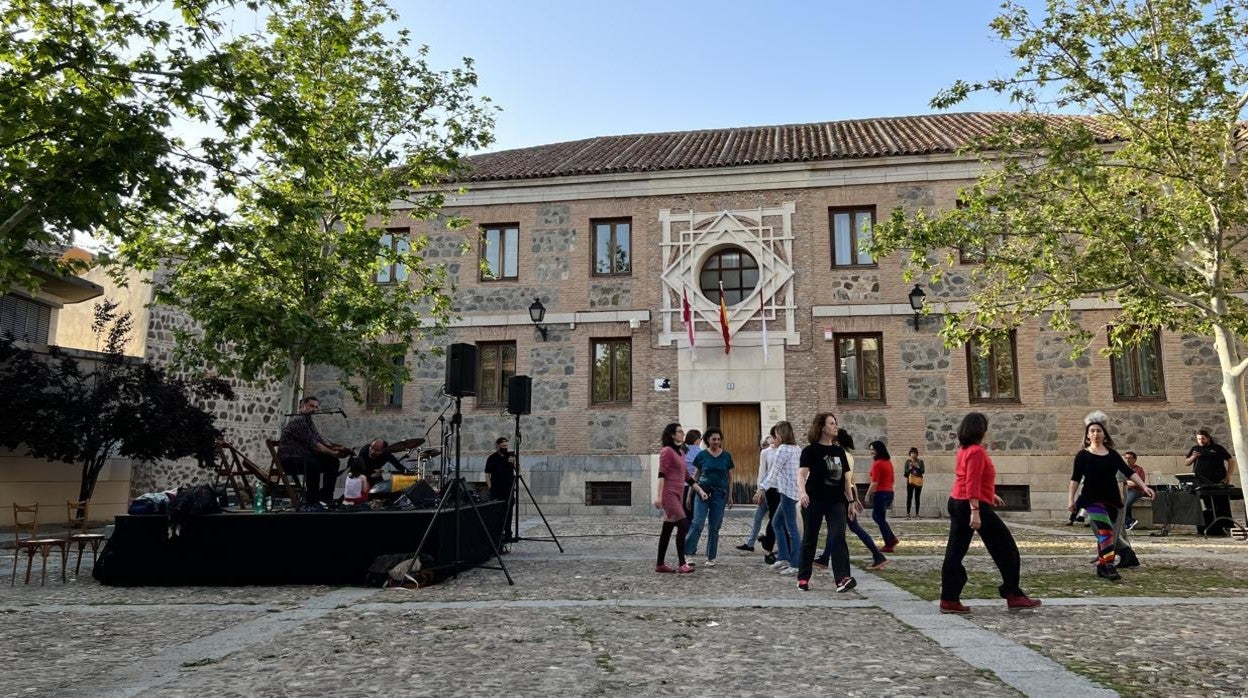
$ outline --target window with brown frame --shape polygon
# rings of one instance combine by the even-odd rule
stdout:
[[[884,402],[884,387],[882,345],[882,333],[872,334],[836,334],[836,353],[839,402]]]
[[[1139,344],[1126,346],[1122,354],[1111,358],[1111,371],[1113,386],[1113,396],[1116,401],[1132,401],[1136,400],[1153,401],[1165,399],[1165,391],[1159,334],[1154,331],[1149,339]]]
[[[971,341],[966,346],[968,370],[968,382],[971,402],[991,402],[996,401],[1015,402],[1019,400],[1016,352],[1016,335],[1012,330],[1007,336],[994,339],[985,353],[979,342]]]
[[[379,257],[380,267],[374,279],[380,284],[406,282],[409,273],[406,266],[393,261],[396,255],[407,255],[410,250],[410,230],[406,228],[400,229],[389,229],[379,238],[379,245],[383,252]]]
[[[590,222],[594,233],[594,260],[592,272],[594,276],[614,276],[631,274],[631,218],[608,220],[595,220]]]
[[[863,245],[870,242],[875,216],[875,206],[861,207],[829,208],[829,214],[832,248],[832,267],[849,267],[876,266],[876,260],[863,249]]]
[[[486,407],[505,406],[508,402],[508,379],[516,374],[516,359],[517,351],[515,342],[497,342],[495,343],[478,343],[478,391],[476,399],[477,406]]]
[[[402,406],[403,396],[403,369],[406,358],[402,355],[396,355],[393,359],[395,369],[391,377],[379,379],[368,383],[366,393],[366,403],[368,407],[379,408],[397,408]]]
[[[631,401],[631,339],[602,339],[591,342],[591,404],[627,403]]]
[[[484,264],[480,277],[482,281],[513,280],[518,278],[519,224],[486,225],[482,229],[482,242],[481,253]]]

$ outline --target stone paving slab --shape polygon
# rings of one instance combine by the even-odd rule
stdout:
[[[0,695],[61,696],[95,686],[100,679],[119,666],[151,656],[165,649],[226,629],[260,615],[264,611],[211,613],[185,610],[167,610],[157,613],[131,613],[121,608],[104,613],[46,613],[11,611],[0,615]]]
[[[1090,606],[1054,608],[1031,614],[1025,623],[1011,622],[999,615],[981,614],[978,608],[967,618],[981,627],[1010,637],[1066,666],[1097,677],[1110,686],[1133,686],[1123,691],[1124,695],[1155,696],[1242,696],[1248,681],[1248,668],[1244,660],[1248,637],[1247,614],[1243,604],[1226,605],[1214,602],[1203,605],[1154,605],[1148,608],[1127,608]]]
[[[514,695],[689,694],[747,695],[806,694],[893,696],[898,695],[1018,695],[997,679],[974,670],[877,609],[803,611],[779,609],[580,608],[576,609],[422,610],[397,613],[339,611],[272,644],[269,659],[252,654],[231,656],[220,662],[187,670],[192,677],[183,683],[208,693],[228,692],[233,676],[249,676],[248,688],[259,694],[300,694],[328,686],[345,689],[342,694],[400,693],[465,695],[493,691]],[[166,686],[159,695],[184,695]]]

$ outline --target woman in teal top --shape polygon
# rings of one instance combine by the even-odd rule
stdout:
[[[698,542],[709,517],[709,524],[706,566],[716,565],[719,532],[726,508],[731,507],[729,499],[733,483],[732,470],[734,466],[731,455],[723,449],[723,435],[719,428],[710,428],[702,435],[706,448],[696,456],[693,464],[696,470],[695,477],[702,491],[694,502],[694,519],[686,540],[686,555],[691,558],[696,554]]]

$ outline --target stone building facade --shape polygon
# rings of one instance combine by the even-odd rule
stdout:
[[[1094,408],[1106,411],[1118,446],[1139,452],[1141,464],[1158,477],[1177,472],[1197,427],[1227,437],[1217,363],[1207,339],[1166,333],[1134,369],[1145,373],[1143,393],[1097,352],[1115,308],[1092,300],[1078,310],[1085,326],[1103,328],[1092,350],[1079,358],[1041,320],[1022,326],[990,370],[964,348],[948,349],[937,336],[938,318],[914,318],[900,259],[863,259],[854,244],[893,209],[951,208],[980,165],[955,151],[1011,116],[999,114],[955,114],[804,125],[601,138],[477,156],[464,194],[449,199],[446,213],[472,220],[474,252],[460,256],[464,233],[396,213],[386,226],[428,238],[427,257],[445,261],[456,283],[454,306],[460,315],[441,344],[469,342],[532,380],[532,414],[521,418],[523,470],[546,513],[651,511],[660,430],[672,420],[691,428],[723,427],[739,464],[738,482],[752,482],[759,436],[780,419],[792,421],[800,436],[818,411],[833,411],[856,438],[860,465],[870,440],[884,440],[899,465],[911,445],[919,448],[929,468],[924,514],[936,516],[952,481],[956,424],[968,410],[984,411],[991,418],[990,446],[1013,506],[1042,517],[1063,513],[1072,455],[1081,447],[1083,417]],[[414,377],[389,404],[369,407],[345,400],[331,371],[311,371],[307,388],[329,408],[343,406],[349,419],[322,418],[324,432],[355,446],[377,435],[394,440],[439,433],[437,417],[450,401],[442,394],[444,363],[429,346],[406,358]],[[497,435],[512,436],[516,421],[488,396],[463,399],[462,468],[475,481]],[[962,301],[971,263],[954,265],[938,285],[918,280],[932,309]],[[731,351],[725,353],[715,281],[729,281],[728,323]],[[544,337],[528,316],[535,298],[546,308]],[[497,388],[500,373],[490,365],[480,372]],[[480,271],[482,260],[498,279]]]

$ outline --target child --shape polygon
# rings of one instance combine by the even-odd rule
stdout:
[[[362,505],[367,502],[369,486],[363,470],[363,465],[358,459],[352,458],[349,464],[349,474],[344,487],[343,501],[345,505],[350,506]]]

